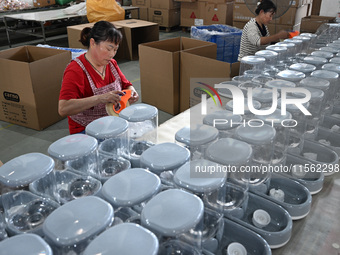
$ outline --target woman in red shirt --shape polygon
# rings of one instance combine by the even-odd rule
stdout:
[[[68,116],[69,130],[71,134],[84,132],[86,126],[91,122],[96,119],[107,115],[105,104],[108,103],[118,104],[123,93],[122,90],[127,89],[131,90],[131,97],[128,103],[134,103],[140,98],[132,85],[120,70],[117,63],[113,58],[117,51],[123,35],[116,29],[112,23],[105,21],[99,21],[91,28],[84,28],[81,33],[81,37],[80,41],[84,46],[88,47],[88,52],[75,59],[68,65],[64,73],[62,85],[59,98],[59,114],[62,116]]]

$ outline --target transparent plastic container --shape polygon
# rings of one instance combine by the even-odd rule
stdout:
[[[275,79],[271,81],[269,81],[265,84],[265,88],[273,89],[274,87],[279,93],[281,90],[281,88],[295,88],[297,84],[291,81],[279,79]]]
[[[330,82],[327,80],[319,78],[313,77],[308,77],[300,81],[299,86],[309,88],[313,88],[322,90],[324,93],[324,97],[321,108],[322,110],[322,114],[325,114],[330,113],[333,107],[333,105],[330,98],[332,97],[330,89]]]
[[[310,64],[304,63],[296,63],[291,65],[290,64],[289,69],[292,70],[304,73],[306,76],[306,77],[310,75],[312,72],[316,70],[316,66]]]
[[[137,141],[145,141],[153,143],[157,143],[157,138],[158,116],[158,110],[156,107],[146,104],[141,103],[139,104],[135,104],[123,109],[118,116],[128,121],[129,125],[129,137],[132,141],[136,140]]]
[[[202,199],[205,205],[204,215],[203,217],[204,229],[195,229],[202,232],[202,242],[204,247],[213,252],[217,249],[212,247],[211,243],[215,243],[214,247],[218,246],[220,243],[221,231],[223,231],[223,213],[222,208],[219,208],[219,201],[226,201],[221,197],[225,197],[229,194],[224,193],[223,187],[228,173],[208,173],[203,170],[211,167],[218,170],[218,164],[204,159],[200,159],[198,160],[194,160],[185,164],[177,170],[174,176],[174,182],[177,187],[185,190],[196,195]],[[206,198],[218,198],[215,200],[209,200]],[[198,167],[201,171],[196,171]]]
[[[279,54],[277,52],[269,50],[260,50],[255,53],[255,56],[262,57],[266,59],[265,66],[265,68],[270,69],[274,67],[278,62],[278,60]]]
[[[306,129],[305,138],[307,139],[311,139],[315,138],[316,135],[318,130],[319,122],[323,119],[321,118],[322,108],[322,104],[324,100],[324,93],[322,90],[313,88],[307,87],[311,94],[311,97],[309,101],[309,106],[308,111],[313,115],[309,116],[305,116],[307,124]],[[296,92],[291,94],[293,96],[299,98],[299,97],[304,98],[306,94],[304,94]]]
[[[237,76],[234,76],[232,79],[232,81],[236,82],[240,83],[239,84],[244,82],[251,81],[253,77],[254,77],[258,75],[258,70],[248,70],[244,72],[251,71],[252,71],[249,75],[249,73]],[[255,71],[255,75],[254,73]]]
[[[300,36],[296,36],[291,39],[296,40],[301,40],[302,42],[302,49],[300,53],[301,54],[308,54],[308,51],[310,47],[311,39],[310,37]]]
[[[49,255],[53,255],[52,249],[51,248],[40,236],[33,234],[26,234],[24,235],[17,235],[0,242],[0,254],[16,254],[35,255],[40,254]]]
[[[69,167],[73,170],[77,171],[83,174],[91,175],[95,176],[99,176],[97,164],[97,155],[98,141],[93,137],[87,135],[81,134],[76,134],[63,137],[51,144],[48,149],[48,154],[54,159],[55,163],[55,169],[59,170],[63,170]]]
[[[140,162],[141,168],[145,168],[158,175],[161,179],[163,184],[172,185],[173,181],[173,173],[181,166],[187,162],[190,158],[190,151],[186,148],[174,143],[162,143],[154,146],[148,149],[141,155]]]
[[[255,100],[260,102],[261,104],[261,109],[265,108],[270,107],[273,105],[273,97],[274,97],[272,89],[266,88],[255,88],[253,91],[252,98]],[[281,94],[277,93],[276,99],[278,99],[280,95]]]
[[[339,91],[339,87],[338,85],[339,79],[339,75],[338,73],[326,70],[317,70],[311,73],[311,77],[314,77],[328,80],[330,83],[330,89],[331,97],[328,99],[330,100],[334,100],[332,99],[336,98],[336,93],[340,92]]]
[[[218,129],[219,133],[219,138],[231,137],[232,136],[235,129],[237,127],[241,124],[242,124],[242,120],[243,120],[241,115],[235,115],[230,111],[224,110],[220,110],[222,111],[216,111],[210,114],[207,114],[203,119],[203,124],[207,125],[212,126]]]
[[[328,60],[327,59],[322,57],[314,56],[309,55],[309,56],[304,57],[302,60],[304,63],[311,64],[315,66],[317,70],[321,69],[322,65],[326,64],[327,62],[328,64]]]
[[[53,195],[55,191],[55,176],[53,171],[55,164],[52,158],[41,153],[28,153],[17,157],[5,163],[0,169],[0,194],[20,189],[24,189],[28,190],[30,183],[40,180],[41,185],[44,189],[47,194]]]
[[[210,144],[218,139],[219,133],[218,129],[214,127],[208,125],[200,124],[195,124],[197,125],[192,125],[185,127],[177,131],[175,135],[175,143],[187,148],[190,149],[191,159],[196,159],[203,158],[206,149]]]
[[[204,206],[202,200],[196,196],[183,190],[175,189],[170,189],[159,193],[148,202],[143,209],[141,215],[141,225],[150,230],[157,235],[160,241],[160,250],[161,254],[201,254],[202,239],[201,236],[203,234],[199,227],[204,226]],[[168,253],[170,249],[172,252]]]
[[[274,78],[264,74],[262,74],[260,75],[255,77],[251,80],[256,84],[260,84],[261,85],[261,89],[265,84],[265,83],[274,79]],[[255,89],[259,87],[260,86],[254,86],[251,88]],[[238,86],[241,88],[242,86],[243,85]]]
[[[276,132],[274,143],[273,155],[271,163],[273,166],[280,165],[284,164],[286,160],[288,146],[289,136],[289,127],[292,126],[292,115],[288,112],[284,115],[282,115],[280,110],[276,109],[272,114],[266,115],[255,115],[255,119],[256,118],[262,121],[266,124],[271,126],[275,128]]]
[[[297,52],[297,49],[295,44],[290,42],[279,42],[275,44],[275,46],[279,46],[286,47],[287,49],[287,60],[289,61],[293,61]]]
[[[235,217],[240,218],[244,216],[244,213],[247,207],[248,197],[248,186],[249,176],[244,172],[239,170],[248,166],[251,161],[253,151],[250,145],[242,141],[231,138],[223,138],[210,145],[207,149],[205,158],[213,162],[222,165],[229,174],[226,182],[222,189],[223,194],[229,194],[228,196],[222,197],[225,201],[220,201],[217,209],[221,209],[224,215],[232,215]],[[219,194],[213,193],[205,199],[209,201],[216,201],[216,196]]]
[[[7,224],[7,231],[9,235],[16,235],[26,233],[30,233],[39,235],[44,236],[42,228],[44,222],[51,213],[59,207],[58,203],[50,199],[44,198],[27,191],[21,190],[16,191],[12,191],[2,195],[2,203],[4,210],[4,214]]]
[[[323,58],[326,58],[328,60],[334,57],[334,54],[328,51],[317,50],[317,51],[310,52],[312,53],[309,55]]]
[[[266,47],[266,50],[269,50],[277,52],[279,54],[278,57],[278,62],[280,63],[285,62],[288,56],[288,48],[283,46],[279,46],[271,45]]]
[[[245,142],[251,145],[253,153],[251,161],[251,165],[259,165],[257,166],[267,165],[271,164],[273,156],[274,146],[274,142],[276,134],[274,127],[258,122],[256,127],[256,124],[251,126],[241,126],[236,129],[235,133],[234,138]],[[251,172],[249,175],[249,190],[256,190],[260,192],[266,192],[270,181],[270,172]]]
[[[221,97],[232,98],[232,95],[230,90],[226,88],[217,88],[217,92]],[[241,83],[237,81],[235,81],[231,80],[233,81],[227,81],[219,83],[222,85],[224,84],[227,85],[237,86]]]
[[[296,84],[306,77],[306,75],[302,72],[291,70],[285,70],[276,74],[276,78],[279,79],[290,81],[295,83]]]
[[[60,204],[64,204],[75,199],[87,196],[97,195],[101,192],[102,185],[100,181],[90,176],[83,175],[77,174],[68,170],[60,171],[55,171],[55,190],[54,194],[49,194],[43,181],[39,180],[32,182],[29,186],[30,191],[40,196],[49,198],[55,200]]]
[[[316,43],[317,35],[312,33],[301,33],[300,36],[307,37],[308,37],[312,40],[310,40],[309,48],[309,52],[314,50],[315,48],[316,50]]]
[[[261,88],[263,85],[259,83],[254,81],[255,77],[256,78],[260,76],[258,76],[254,77],[251,81],[244,82],[239,84],[238,87],[239,88],[242,90],[244,95],[247,96],[248,90],[250,88]]]
[[[85,255],[102,254],[116,254],[133,255],[137,254],[142,255],[157,255],[159,248],[159,243],[157,237],[152,232],[141,226],[136,224],[130,223],[124,223],[112,227],[108,229],[102,233],[91,242],[85,250],[83,254]]]
[[[161,181],[158,176],[142,168],[133,168],[120,173],[110,178],[104,185],[101,193],[103,198],[113,206],[115,213],[115,222],[132,222],[139,219],[135,219],[136,213],[141,213],[141,212],[147,202],[161,190]]]
[[[299,153],[301,150],[303,146],[305,133],[306,132],[307,124],[306,117],[302,111],[294,104],[287,104],[286,106],[286,110],[290,113],[292,114],[292,119],[295,120],[295,126],[290,128],[289,132],[289,136],[288,151],[294,153],[294,152]],[[308,110],[310,104],[307,102],[308,103],[303,103],[303,106]],[[289,96],[289,95],[285,98],[290,99],[295,99],[298,97]],[[280,98],[278,104],[279,109],[281,106],[281,98]]]
[[[296,53],[298,53],[302,51],[303,43],[303,41],[301,40],[296,39],[292,38],[290,39],[286,39],[282,42],[293,43],[294,43],[296,48]]]
[[[265,65],[266,59],[262,57],[254,56],[246,56],[242,58],[240,62],[240,68],[239,75],[243,75],[246,70],[263,70],[263,69]]]
[[[60,207],[48,216],[43,225],[43,231],[45,235],[45,238],[53,250],[53,254],[81,254],[92,240],[95,237],[109,227],[110,227],[113,221],[114,213],[111,205],[100,198],[91,196],[74,200]]]
[[[248,98],[246,98],[244,100],[243,110],[244,108],[244,113],[245,114],[241,115],[245,122],[246,121],[252,119],[254,115],[255,114],[251,112],[249,108],[248,102]],[[230,101],[226,103],[226,109],[229,111],[233,112],[234,108],[234,100],[230,100]],[[261,109],[261,104],[260,102],[253,99],[252,101],[252,105],[254,109]],[[247,97],[247,95],[245,96]]]

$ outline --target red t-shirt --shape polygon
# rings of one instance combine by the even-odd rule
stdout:
[[[71,62],[67,67],[64,73],[63,78],[62,85],[59,97],[59,100],[66,100],[82,98],[93,96],[93,93],[91,88],[87,77],[85,73],[81,68],[75,61],[71,61]],[[104,81],[101,77],[93,68],[90,63],[85,59],[84,54],[78,57],[84,65],[96,86],[99,88],[107,85],[115,81],[115,78],[110,69],[109,65],[106,66],[105,77]],[[112,59],[111,61],[118,73],[121,79],[121,84],[122,90],[132,85],[126,78],[119,68],[116,60]],[[78,133],[84,131],[85,127],[77,123],[68,117],[69,128],[70,134]]]

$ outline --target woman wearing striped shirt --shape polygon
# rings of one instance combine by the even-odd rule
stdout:
[[[264,49],[267,45],[273,42],[288,38],[288,32],[283,30],[274,35],[269,35],[269,31],[267,26],[272,19],[276,11],[276,6],[272,1],[268,0],[262,0],[258,5],[255,11],[256,17],[247,22],[243,29],[241,40],[240,51],[238,61],[240,61],[242,57],[250,55],[254,55],[258,51]]]

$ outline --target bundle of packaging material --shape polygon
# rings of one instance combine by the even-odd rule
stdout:
[[[242,30],[237,28],[226,25],[218,24],[207,26],[196,26],[198,27],[192,26],[191,29],[191,38],[216,43],[217,45],[217,60],[226,62],[231,63],[237,62],[240,47],[240,43],[242,32]]]
[[[74,48],[60,47],[52,46],[45,44],[38,44],[37,47],[54,48],[52,49],[66,50],[70,51],[72,55],[72,59],[74,59],[82,54],[87,52],[87,50],[85,49],[78,49]]]

